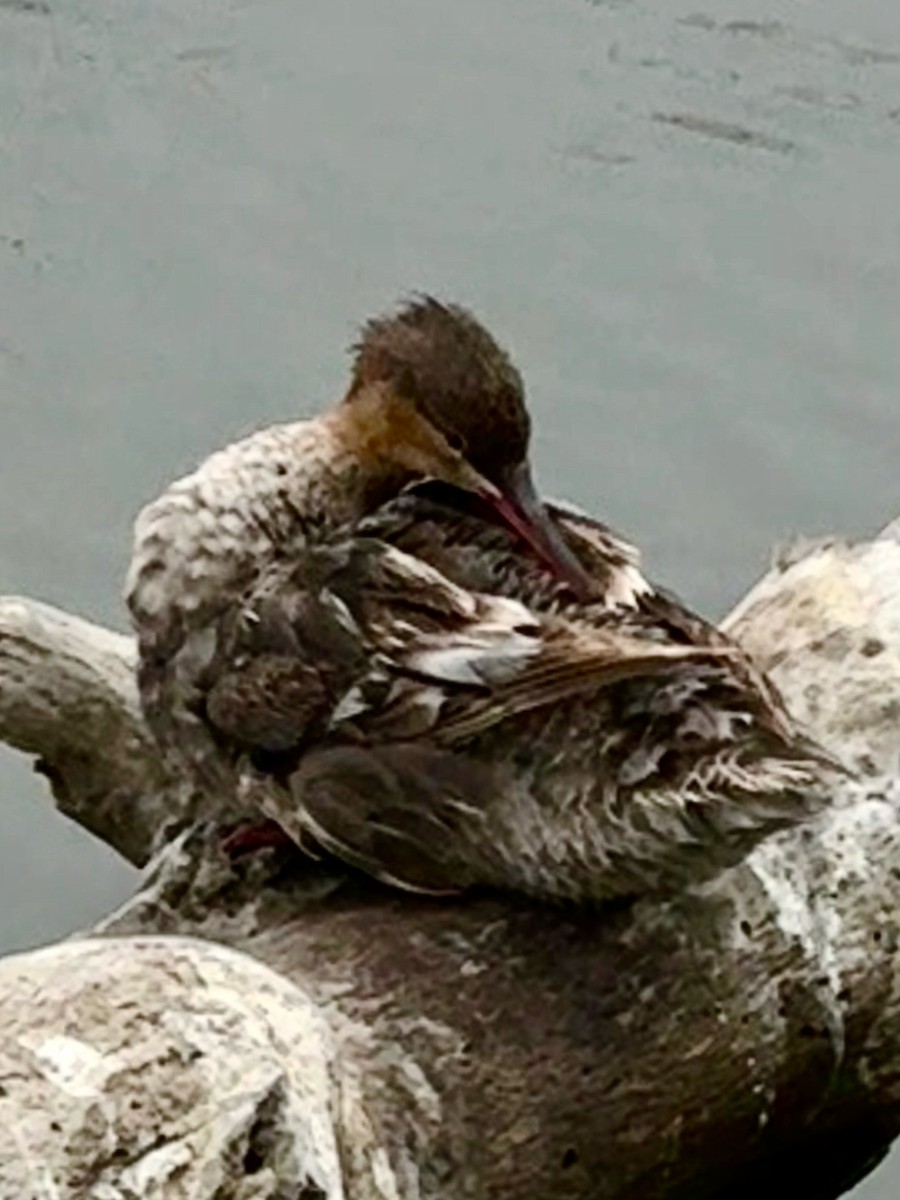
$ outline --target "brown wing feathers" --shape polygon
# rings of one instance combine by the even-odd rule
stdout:
[[[300,747],[310,734],[322,735],[330,717],[330,735],[341,735],[343,703],[352,689],[355,696],[343,705],[355,734],[364,736],[370,721],[380,738],[391,737],[390,705],[399,709],[397,736],[409,737],[409,713],[418,699],[426,711],[411,725],[444,745],[458,745],[513,716],[689,662],[723,665],[736,656],[731,646],[670,645],[622,631],[569,626],[561,617],[539,622],[518,602],[464,592],[422,563],[379,542],[360,542],[317,554],[317,563],[268,579],[247,600],[239,619],[220,632],[219,672],[214,669],[206,704],[207,718],[215,728],[241,744],[278,752]],[[305,589],[300,580],[317,579],[315,590]],[[333,571],[322,569],[325,558],[332,559]]]

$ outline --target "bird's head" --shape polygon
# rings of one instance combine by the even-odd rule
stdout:
[[[594,594],[594,582],[563,540],[536,493],[529,464],[530,423],[521,376],[506,353],[480,323],[464,309],[424,297],[400,309],[396,314],[368,322],[355,351],[352,382],[345,403],[356,408],[355,423],[363,454],[403,473],[409,479],[433,479],[477,495],[504,525],[511,529],[548,568],[565,581],[582,600]]]

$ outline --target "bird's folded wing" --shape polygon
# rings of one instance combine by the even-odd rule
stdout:
[[[667,672],[674,666],[726,667],[740,655],[731,645],[694,646],[670,642],[635,624],[609,623],[605,628],[571,623],[560,617],[538,618],[517,600],[465,591],[424,563],[392,547],[376,544],[362,574],[355,570],[351,588],[345,577],[335,576],[327,587],[354,617],[371,648],[370,668],[339,701],[332,719],[333,733],[351,725],[358,735],[379,739],[427,735],[440,745],[455,745],[521,713],[590,694],[627,679]]]
[[[309,644],[303,626],[319,604],[334,610],[365,651],[354,679],[337,699],[322,735],[306,745],[272,797],[271,816],[302,845],[314,844],[390,885],[441,895],[481,885],[508,887],[546,897],[588,897],[623,894],[642,880],[701,873],[698,856],[712,867],[733,862],[762,834],[799,818],[818,768],[797,751],[767,693],[757,687],[740,650],[724,640],[692,645],[643,615],[608,614],[592,623],[555,615],[537,616],[517,601],[459,588],[426,564],[388,545],[358,540],[320,578],[315,605],[292,605],[297,647]],[[542,712],[556,722],[551,757],[566,753],[567,736],[582,763],[582,741],[590,743],[587,786],[603,778],[624,796],[644,795],[634,811],[641,861],[633,872],[622,867],[623,813],[583,807],[573,816],[566,797],[572,779],[543,780],[537,794],[509,761],[519,762],[536,730],[515,729],[515,717]],[[630,742],[612,764],[602,757],[610,720]],[[759,789],[775,793],[762,809],[753,797]],[[666,753],[665,776],[661,771],[657,742]],[[621,705],[607,690],[622,684]],[[567,704],[575,715],[568,730]]]

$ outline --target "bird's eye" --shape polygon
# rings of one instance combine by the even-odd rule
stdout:
[[[465,450],[465,441],[459,433],[453,432],[445,433],[445,439],[450,448],[455,451],[461,453]]]

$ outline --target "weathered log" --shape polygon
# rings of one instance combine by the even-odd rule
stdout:
[[[161,828],[167,827],[177,809],[184,785],[166,778],[151,737],[142,722],[135,679],[136,647],[131,639],[44,604],[16,597],[0,598],[0,740],[35,757],[38,770],[46,774],[59,809],[113,847],[138,867],[148,862]]]
[[[0,964],[0,1078],[8,1137],[0,1142],[0,1196],[275,1200],[279,1198],[501,1198],[505,1200],[748,1197],[764,1189],[825,1199],[839,1195],[877,1160],[900,1128],[900,980],[895,969],[900,897],[900,544],[890,531],[872,543],[823,545],[774,569],[728,619],[728,626],[772,672],[798,716],[861,773],[814,824],[763,843],[741,867],[688,894],[595,913],[562,911],[495,896],[448,904],[397,895],[323,864],[272,855],[230,868],[211,829],[195,827],[159,851],[136,898],[102,925],[102,936],[12,958]],[[64,618],[19,601],[0,610],[0,736],[47,759],[67,812],[138,862],[148,854],[164,816],[180,804],[178,783],[162,780],[135,706],[129,642],[79,624],[76,652]],[[106,800],[115,790],[126,815]],[[138,747],[120,757],[109,745]]]

